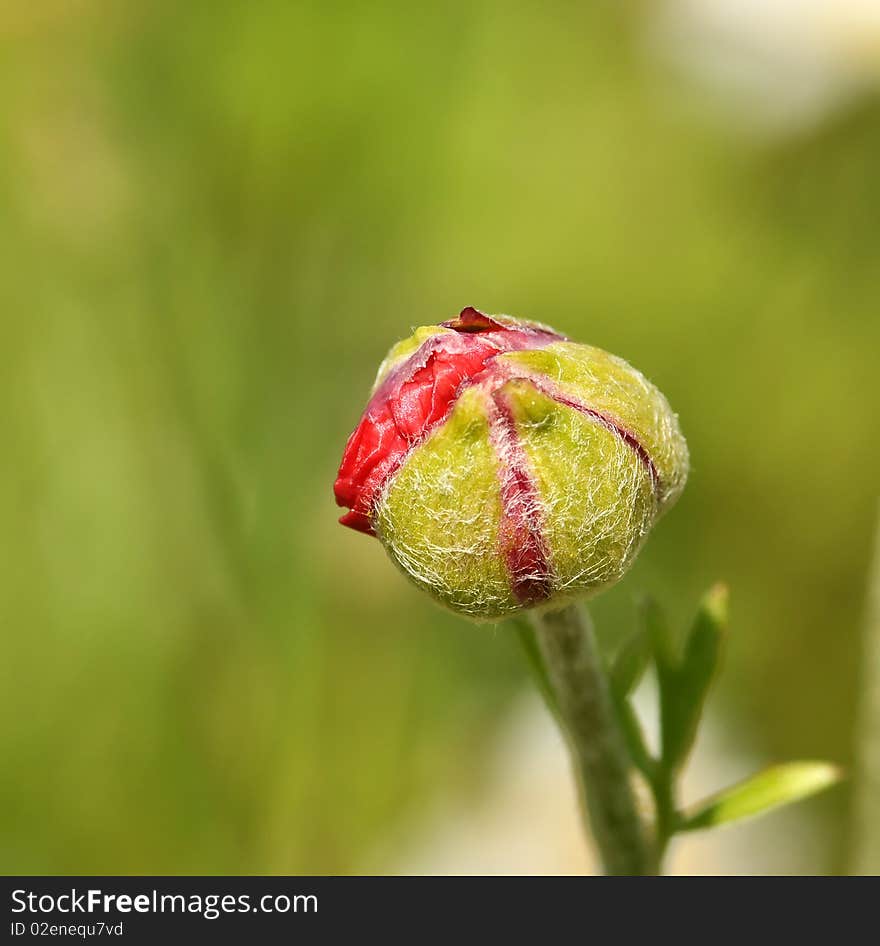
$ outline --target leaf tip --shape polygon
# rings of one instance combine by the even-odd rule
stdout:
[[[844,776],[843,770],[831,762],[803,760],[779,764],[759,772],[703,801],[684,814],[678,830],[689,831],[712,827],[762,814],[779,807],[808,798],[837,784]]]
[[[842,782],[846,777],[846,772],[843,767],[832,762],[812,760],[793,764],[802,766],[805,780],[811,787],[813,792],[818,792]]]
[[[724,582],[716,582],[704,596],[702,605],[704,610],[710,617],[716,625],[723,627],[728,623],[729,597],[729,588]]]

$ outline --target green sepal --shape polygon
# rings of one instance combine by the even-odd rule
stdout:
[[[784,805],[798,801],[828,788],[840,781],[842,774],[838,767],[828,762],[796,761],[773,766],[697,804],[683,814],[677,828],[679,832],[699,830],[759,815]]]

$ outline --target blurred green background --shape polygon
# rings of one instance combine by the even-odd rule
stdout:
[[[0,665],[0,867],[4,872],[313,873],[392,868],[373,857],[391,831],[451,787],[471,791],[507,706],[528,683],[520,655],[504,630],[473,627],[433,606],[398,575],[375,542],[338,526],[330,486],[384,350],[412,327],[450,317],[466,304],[541,320],[627,358],[658,384],[679,414],[692,451],[693,478],[625,581],[594,604],[594,616],[609,639],[631,625],[634,595],[651,589],[684,621],[704,588],[720,577],[732,586],[733,631],[714,706],[761,758],[824,757],[851,764],[861,615],[880,460],[877,394],[880,107],[868,92],[787,135],[753,134],[701,83],[653,53],[645,29],[653,4],[456,2],[442,4],[25,2],[0,3],[0,489],[2,661]],[[832,827],[819,871],[842,869],[849,792],[842,788],[811,805]]]

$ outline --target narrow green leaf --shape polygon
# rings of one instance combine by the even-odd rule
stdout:
[[[665,615],[656,600],[650,596],[644,595],[639,603],[639,615],[641,624],[651,644],[658,673],[662,676],[672,671],[675,665],[675,647],[674,640]]]
[[[837,783],[843,777],[838,767],[826,762],[800,761],[782,764],[769,768],[699,803],[683,815],[678,830],[689,831],[702,829],[758,815],[817,793]]]
[[[647,747],[643,731],[640,722],[628,697],[613,690],[612,695],[617,716],[630,758],[637,769],[651,782],[655,775],[656,764]]]
[[[662,754],[664,764],[671,770],[677,768],[686,760],[694,741],[708,690],[718,664],[723,635],[726,626],[728,593],[726,587],[720,584],[713,587],[704,597],[687,640],[680,665],[660,675],[661,701]]]
[[[528,620],[517,616],[510,621],[515,630],[537,686],[548,708],[555,717],[560,719],[557,699],[535,636],[534,629]]]
[[[644,625],[638,629],[625,640],[615,657],[610,672],[612,686],[616,694],[622,698],[626,697],[634,688],[644,673],[650,660],[652,647],[650,637]]]

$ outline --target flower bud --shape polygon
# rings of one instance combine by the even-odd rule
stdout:
[[[522,608],[563,604],[570,598],[592,594],[618,581],[631,564],[652,524],[681,494],[688,472],[688,449],[674,414],[660,391],[623,360],[594,347],[574,343],[545,325],[464,309],[457,319],[422,328],[393,348],[381,366],[370,402],[346,447],[335,488],[336,503],[349,509],[339,522],[380,539],[393,560],[409,578],[449,608],[479,620],[496,620]]]

